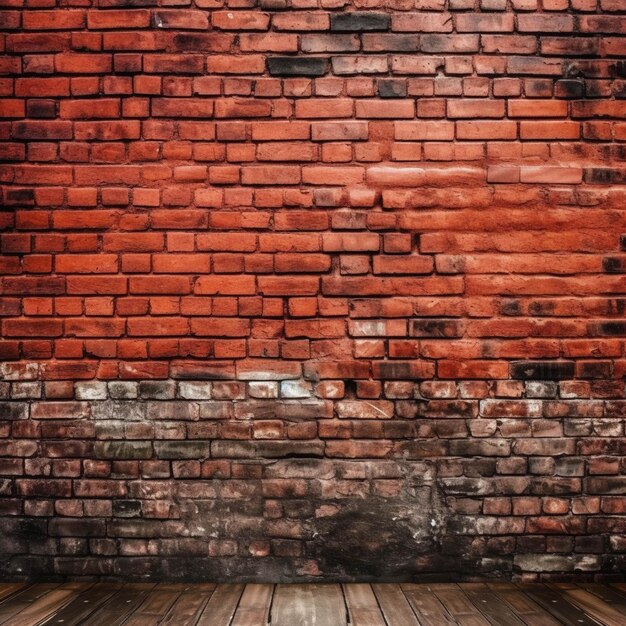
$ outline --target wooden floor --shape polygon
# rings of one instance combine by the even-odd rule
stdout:
[[[313,585],[227,584],[128,584],[102,583],[38,584],[0,583],[0,626],[75,626],[81,624],[93,626],[268,626],[450,626],[532,626],[585,625],[626,626],[626,582],[609,585],[591,584],[517,585],[504,583],[428,584],[317,584]]]

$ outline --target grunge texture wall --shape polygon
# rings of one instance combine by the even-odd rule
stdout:
[[[626,317],[626,19],[623,0],[154,0],[1,0],[1,182],[0,570],[5,578],[95,577],[234,580],[513,578],[617,577],[626,562],[625,355]]]

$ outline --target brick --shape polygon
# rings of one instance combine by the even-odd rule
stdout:
[[[574,363],[570,361],[519,361],[511,364],[511,377],[526,380],[560,380],[573,378],[574,374]]]
[[[508,100],[508,115],[511,117],[563,117],[567,116],[568,110],[567,103],[562,101],[521,100]]]
[[[323,76],[327,71],[327,60],[319,57],[305,57],[300,56],[296,57],[267,57],[268,72],[273,76],[303,76],[316,77]]]
[[[517,123],[509,121],[471,121],[467,122],[457,122],[456,127],[456,134],[458,139],[471,140],[514,140],[517,136]]]
[[[350,12],[331,14],[331,31],[352,32],[379,31],[389,30],[391,23],[391,17],[387,14],[368,11],[354,11]]]
[[[413,32],[436,33],[436,32],[449,33],[453,31],[453,19],[451,15],[447,13],[397,13],[392,16],[392,30],[398,32]]]
[[[460,33],[485,32],[489,33],[496,32],[512,32],[514,29],[514,15],[511,13],[505,13],[501,14],[495,13],[488,13],[478,14],[464,13],[456,16],[456,30]],[[521,15],[519,18],[520,22],[530,16]]]
[[[534,167],[530,166],[520,168],[520,178],[521,182],[570,183],[577,184],[582,182],[582,170],[576,167],[540,166]]]
[[[571,32],[574,27],[574,21],[572,16],[568,15],[527,14],[518,16],[518,30],[521,32],[538,32],[542,33],[549,32]]]
[[[101,30],[108,29],[118,30],[122,28],[147,28],[150,24],[150,11],[143,9],[137,9],[135,10],[114,10],[106,11],[96,10],[87,12],[87,25],[89,29]]]
[[[391,102],[384,102],[377,100],[360,100],[356,102],[356,117],[361,118],[382,119],[389,118],[393,119],[412,118],[415,116],[414,103],[412,100],[398,100]]]
[[[348,52],[351,51],[358,51],[360,48],[360,41],[357,35],[314,34],[316,35],[302,35],[300,46],[302,52],[309,53]]]
[[[386,73],[388,70],[388,60],[386,56],[352,56],[334,56],[331,58],[332,70],[335,75],[341,76],[348,75],[346,76],[365,74],[373,74]]]
[[[449,100],[447,104],[447,116],[452,119],[477,118],[499,118],[504,117],[505,111],[504,103],[500,101],[492,101],[486,102],[480,99],[466,99],[460,100]]]
[[[548,121],[522,121],[520,124],[520,139],[525,140],[565,139],[578,139],[581,133],[580,124],[576,122],[562,121],[564,122]]]
[[[96,442],[94,451],[96,458],[104,459],[127,460],[151,459],[153,454],[152,443],[148,441],[103,441],[101,442]]]
[[[212,25],[216,28],[226,30],[267,30],[270,22],[270,17],[268,14],[256,11],[217,11],[212,13]]]
[[[311,138],[315,141],[367,140],[369,136],[369,131],[367,122],[315,122],[311,124]]]
[[[421,36],[421,51],[429,53],[455,53],[478,52],[479,48],[479,35],[470,34],[456,35],[453,37],[441,34],[429,34]]]

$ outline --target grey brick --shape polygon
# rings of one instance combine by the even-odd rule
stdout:
[[[152,401],[147,403],[146,412],[147,419],[172,420],[197,420],[199,416],[199,408],[197,403],[186,401]]]
[[[319,441],[227,441],[213,441],[211,445],[211,455],[215,458],[272,458],[307,457],[322,457],[324,453],[324,443]]]
[[[100,381],[91,381],[87,382],[79,382],[75,383],[75,398],[81,400],[102,400],[107,399],[107,386],[106,382]]]
[[[462,324],[459,320],[449,319],[419,319],[417,320],[411,320],[410,332],[410,336],[415,337],[450,338],[461,337],[463,330]]]
[[[210,441],[156,441],[155,446],[156,456],[161,459],[204,459],[210,456]]]
[[[552,398],[556,397],[558,387],[555,382],[545,381],[529,381],[526,385],[526,396],[529,398]]]
[[[125,400],[126,399],[134,399],[138,397],[138,383],[131,381],[112,381],[108,383],[108,388],[109,396],[113,399]]]
[[[404,98],[407,94],[407,86],[406,81],[402,80],[386,79],[378,80],[378,93],[381,98]]]
[[[211,398],[211,383],[203,381],[186,381],[178,383],[179,395],[180,397],[186,399],[192,399],[205,400]]]
[[[14,399],[37,399],[41,398],[42,392],[42,386],[40,382],[17,382],[11,384],[11,397]]]
[[[331,15],[331,31],[348,32],[381,31],[389,30],[391,23],[390,15],[382,12],[364,11],[350,11],[348,12],[338,13]]]
[[[525,380],[561,380],[573,378],[575,371],[575,363],[572,361],[518,361],[510,363],[511,378]]]
[[[113,516],[116,517],[128,518],[139,517],[141,516],[142,506],[140,500],[121,500],[117,499],[113,500],[112,507]]]
[[[161,400],[167,400],[175,398],[176,390],[176,383],[173,381],[141,381],[139,384],[139,395],[143,398]]]
[[[311,57],[296,56],[292,57],[268,57],[267,62],[268,70],[271,76],[303,76],[316,77],[323,76],[328,71],[328,59],[320,57]]]
[[[99,441],[95,443],[95,454],[97,458],[133,460],[144,459],[150,459],[153,455],[151,441],[131,441],[125,440],[123,441]]]
[[[224,401],[223,402],[217,401],[211,402],[200,402],[199,405],[200,419],[229,419],[234,416],[233,403]]]
[[[129,421],[142,420],[146,418],[146,404],[134,401],[117,401],[109,400],[107,401],[98,401],[92,403],[92,416],[94,419],[107,420],[127,420]]]
[[[312,390],[311,383],[301,380],[288,380],[286,381],[281,381],[280,393],[282,398],[306,398],[312,396]]]

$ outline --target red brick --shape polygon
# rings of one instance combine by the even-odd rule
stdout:
[[[224,30],[267,30],[269,26],[270,16],[265,13],[254,11],[217,11],[212,14],[212,25],[216,28]]]
[[[447,104],[447,116],[453,119],[474,118],[499,118],[504,117],[505,111],[504,102],[498,101],[485,101],[481,99],[465,99],[461,100],[449,100]]]
[[[23,14],[23,27],[27,30],[71,30],[75,29],[79,30],[84,27],[85,21],[85,12],[82,10],[53,10],[49,11],[25,11]]]
[[[87,11],[87,24],[89,29],[103,30],[108,29],[119,30],[129,28],[144,28],[150,26],[150,11],[143,9],[137,9],[133,10],[111,10],[105,11],[99,10]]]
[[[508,113],[510,117],[566,117],[568,110],[567,102],[563,101],[524,100],[508,100]]]

